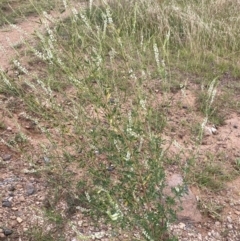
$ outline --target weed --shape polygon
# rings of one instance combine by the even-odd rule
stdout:
[[[240,170],[240,158],[237,158],[235,162],[235,167],[239,172]]]
[[[221,214],[223,210],[224,207],[222,205],[218,204],[213,200],[212,199],[210,200],[199,200],[198,204],[200,209],[204,214],[213,218],[221,221]]]
[[[53,9],[56,3],[53,1],[49,2],[44,0],[39,2],[40,1],[35,1],[23,0],[20,2],[13,0],[2,0],[0,4],[0,26],[2,25],[11,23],[14,24],[26,17],[32,15],[38,15],[41,10],[43,9],[46,11]]]
[[[35,43],[26,43],[30,50],[26,53],[32,60],[27,62],[32,67],[23,66],[20,59],[12,61],[19,74],[17,82],[1,71],[1,93],[10,93],[23,100],[29,116],[38,116],[27,119],[37,123],[42,135],[46,135],[52,146],[50,156],[58,160],[50,164],[51,169],[48,176],[51,187],[54,205],[47,212],[49,220],[61,226],[64,222],[63,218],[54,208],[59,200],[66,201],[68,215],[73,215],[77,210],[84,210],[83,214],[95,221],[103,220],[110,225],[117,235],[121,235],[121,231],[136,231],[139,240],[170,240],[168,233],[168,225],[175,220],[175,206],[183,191],[180,187],[173,197],[164,197],[163,190],[166,186],[165,167],[166,160],[172,163],[180,163],[180,155],[169,155],[164,138],[169,119],[168,115],[173,101],[168,99],[169,93],[174,95],[186,89],[182,76],[175,73],[195,73],[195,83],[201,84],[202,90],[198,96],[198,106],[204,117],[204,121],[195,128],[198,136],[198,141],[202,139],[204,127],[210,121],[217,125],[222,124],[224,119],[219,113],[216,103],[218,80],[226,70],[232,69],[231,74],[237,73],[237,67],[233,60],[237,59],[239,50],[239,8],[226,3],[225,7],[204,1],[198,3],[192,0],[150,1],[125,1],[102,1],[100,5],[89,1],[89,7],[83,9],[71,7],[72,15],[61,21],[55,22],[54,27],[46,21],[47,15],[43,13],[43,24],[46,32],[35,31]],[[200,185],[216,191],[221,189],[228,177],[220,165],[203,164],[200,171],[194,173],[194,181]],[[23,134],[19,133],[11,144],[24,144],[27,140]],[[67,171],[73,163],[77,164],[76,173],[81,175],[76,178]],[[15,99],[6,106],[14,112],[18,104]],[[33,2],[35,12],[40,13],[43,8]],[[71,6],[70,2],[62,1],[64,10]],[[37,64],[41,71],[35,73],[31,71]],[[183,153],[183,150],[176,140],[171,140]],[[39,232],[39,240],[48,238]],[[188,124],[182,122],[181,129]],[[180,127],[169,128],[175,131]],[[162,100],[158,101],[160,92]],[[46,5],[45,10],[52,6]]]
[[[200,186],[205,187],[215,192],[216,192],[223,189],[224,187],[224,183],[227,181],[231,180],[231,177],[233,173],[232,174],[227,172],[222,166],[215,164],[208,164],[201,168],[201,170],[194,175],[195,180]]]
[[[33,240],[32,238],[34,237],[34,240],[44,241],[53,241],[56,239],[49,233],[45,233],[38,227],[32,227],[31,229],[27,231],[26,235],[31,239],[28,240]]]

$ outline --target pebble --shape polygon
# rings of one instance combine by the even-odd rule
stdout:
[[[11,186],[7,189],[12,192],[16,190],[14,186]]]
[[[12,192],[10,192],[9,195],[10,197],[14,197],[14,193]]]
[[[2,201],[2,207],[11,207],[12,205],[13,204],[9,201],[7,200],[3,200],[5,201]]]
[[[33,184],[30,183],[26,185],[26,194],[29,196],[34,194],[36,190]]]
[[[219,233],[218,232],[214,232],[213,235],[215,238],[220,240],[221,237]]]
[[[5,236],[8,236],[12,234],[14,232],[10,229],[6,229],[8,228],[4,229],[3,228],[3,232]]]
[[[212,131],[210,127],[205,126],[204,131],[204,135],[207,136],[208,136],[212,135]]]
[[[218,221],[216,221],[215,224],[216,226],[220,226],[222,224]]]
[[[233,225],[231,224],[227,224],[227,228],[229,229],[233,229]]]
[[[20,196],[18,199],[18,201],[22,202],[26,201],[25,200],[24,196]]]
[[[35,180],[36,179],[32,177],[28,180],[31,182],[34,182]]]
[[[212,127],[211,130],[212,134],[216,135],[217,133],[217,129],[214,127]]]
[[[12,220],[9,224],[12,228],[14,228],[18,225],[17,224],[16,220]]]
[[[18,223],[22,223],[24,221],[19,217],[17,217],[17,221]]]
[[[12,155],[11,154],[7,154],[2,156],[3,161],[9,161],[12,157]]]
[[[12,131],[12,128],[11,127],[7,127],[7,131]]]
[[[181,229],[185,229],[186,225],[184,223],[180,222],[178,225],[179,228]]]
[[[227,216],[227,221],[230,223],[232,223],[232,220],[230,216]]]
[[[22,187],[22,185],[21,184],[17,184],[16,187],[17,189],[21,189]]]
[[[45,156],[44,155],[43,159],[45,163],[45,164],[49,164],[51,162],[49,158]]]

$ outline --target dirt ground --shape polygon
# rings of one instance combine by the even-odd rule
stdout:
[[[37,162],[38,168],[46,168],[46,158],[38,155],[41,143],[46,143],[49,141],[39,133],[32,130],[30,121],[23,118],[24,104],[12,97],[9,98],[4,95],[0,95],[0,122],[4,124],[0,129],[0,196],[1,200],[0,213],[0,240],[28,240],[25,234],[29,231],[32,225],[44,225],[44,217],[42,209],[46,204],[47,182],[43,177],[39,177],[33,171]],[[170,227],[173,233],[178,235],[179,240],[213,240],[240,241],[240,177],[235,176],[234,180],[226,181],[226,187],[218,192],[212,192],[193,184],[189,188],[189,194],[182,199],[184,208],[180,216],[179,222]],[[172,125],[176,127],[175,131],[171,133],[176,139],[182,150],[188,150],[197,151],[202,158],[199,162],[206,162],[205,155],[207,153],[217,156],[226,166],[231,165],[240,157],[240,117],[239,113],[229,113],[225,125],[219,127],[213,132],[210,126],[206,128],[202,143],[196,148],[187,132],[178,129],[180,121],[190,122],[200,117],[192,115],[188,110],[194,108],[195,104],[195,100],[194,96],[195,86],[191,86],[184,95],[180,93],[174,96],[173,101],[177,102],[181,98],[184,108],[171,113],[169,119]],[[0,28],[0,51],[1,53],[0,64],[1,69],[6,72],[11,71],[11,66],[9,62],[16,57],[15,48],[23,43],[26,38],[30,40],[36,29],[44,29],[39,22],[39,18],[29,16],[28,20],[14,26],[4,26]],[[26,160],[26,156],[21,154],[21,150],[16,151],[6,144],[11,140],[13,141],[20,132],[25,133],[30,137],[30,144],[24,149],[29,148],[29,160]],[[86,224],[87,220],[81,220],[81,215],[77,215],[72,216],[72,221],[78,229],[86,230],[93,232],[98,233],[102,230],[92,230]],[[169,169],[169,178],[173,177],[172,182],[175,182],[174,178],[179,178],[178,168]],[[78,240],[73,231],[69,231],[69,235],[67,240]],[[65,17],[68,13],[60,14],[52,13],[53,18]],[[113,240],[105,236],[97,240]],[[171,149],[175,153],[178,149],[176,146]],[[31,158],[38,161],[35,163],[30,162]],[[191,215],[196,209],[198,213],[197,215]],[[160,93],[158,98],[161,99]]]

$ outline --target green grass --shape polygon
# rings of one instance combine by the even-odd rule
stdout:
[[[223,166],[213,164],[209,164],[201,168],[201,170],[197,173],[195,175],[195,179],[198,185],[205,187],[215,192],[219,192],[218,191],[223,189],[224,188],[224,184],[226,181],[231,179],[231,176],[224,170]]]
[[[11,23],[11,24],[15,24],[21,21],[27,17],[30,16],[38,16],[39,12],[44,10],[45,11],[49,11],[53,9],[56,5],[57,1],[48,1],[44,0],[38,1],[34,0],[30,1],[28,0],[20,0],[22,1],[14,0],[2,0],[0,3],[0,26]]]
[[[42,153],[49,156],[51,160],[47,171],[42,173],[48,180],[52,190],[57,191],[50,197],[54,206],[59,201],[65,201],[68,207],[65,214],[71,215],[79,204],[89,211],[85,215],[95,221],[104,219],[121,236],[120,230],[128,231],[135,230],[139,238],[130,235],[130,240],[175,240],[168,235],[167,224],[175,220],[174,208],[181,193],[175,192],[176,196],[163,198],[162,192],[165,186],[166,159],[173,163],[180,163],[178,154],[171,154],[166,144],[165,136],[171,128],[169,121],[174,95],[183,92],[192,84],[197,84],[199,90],[196,113],[205,119],[205,123],[198,123],[197,140],[203,137],[203,127],[209,122],[216,125],[223,125],[225,116],[219,111],[221,107],[215,100],[223,95],[216,95],[226,72],[233,78],[240,76],[237,60],[240,48],[239,37],[239,7],[232,1],[220,3],[205,0],[198,3],[192,0],[170,1],[145,1],[112,1],[108,4],[91,5],[90,0],[85,11],[80,8],[72,8],[73,14],[59,22],[52,28],[46,25],[46,34],[36,32],[35,43],[26,43],[28,64],[22,66],[21,57],[15,67],[21,72],[16,82],[16,77],[1,72],[0,93],[23,100],[27,121],[33,121],[37,129],[50,140],[51,146],[42,145]],[[203,167],[201,172],[195,174],[195,181],[201,186],[219,190],[223,182],[227,180],[218,166],[210,165]],[[46,213],[49,221],[62,224],[64,217],[56,216],[53,211]],[[81,172],[81,178],[75,179],[74,175],[69,175],[68,170],[72,165],[77,166],[75,172]],[[40,14],[42,9],[49,9],[42,0],[40,5],[35,5],[36,12]],[[19,135],[16,141],[23,143],[23,136]],[[30,11],[20,10],[20,14],[27,15]],[[21,151],[28,151],[24,145]],[[231,98],[226,95],[224,102]],[[34,73],[25,69],[35,69]],[[191,79],[187,81],[185,76]]]

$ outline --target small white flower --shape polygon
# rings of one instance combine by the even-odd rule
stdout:
[[[89,7],[91,13],[93,2],[93,0],[89,0]]]
[[[63,4],[66,11],[67,8],[67,4],[66,0],[63,0]]]
[[[146,110],[146,100],[141,99],[140,102],[141,107],[145,110]]]
[[[113,21],[111,12],[109,7],[107,7],[106,11],[107,21],[108,19],[108,24],[113,24]]]
[[[73,7],[71,10],[72,10],[74,21],[75,23],[78,19],[78,13],[77,9]]]
[[[84,12],[80,12],[80,16],[82,20],[88,28],[89,29],[91,29],[91,27],[86,16]]]
[[[85,195],[89,203],[91,202],[91,200],[90,196],[88,192],[85,192]]]
[[[21,65],[19,61],[18,60],[14,60],[13,62],[14,64],[19,70],[28,75],[29,73],[27,69]]]
[[[209,118],[205,117],[201,125],[201,129],[203,132],[205,125],[206,127],[207,121],[208,123],[208,119]]]
[[[2,78],[4,83],[10,88],[12,89],[13,87],[11,83],[10,82],[3,73],[3,71],[0,67],[0,74]]]
[[[154,43],[153,48],[154,52],[155,60],[157,64],[157,67],[160,68],[160,67],[159,52],[158,47],[156,43]]]
[[[126,157],[124,159],[127,161],[129,161],[131,157],[131,155],[129,151],[127,151]]]

